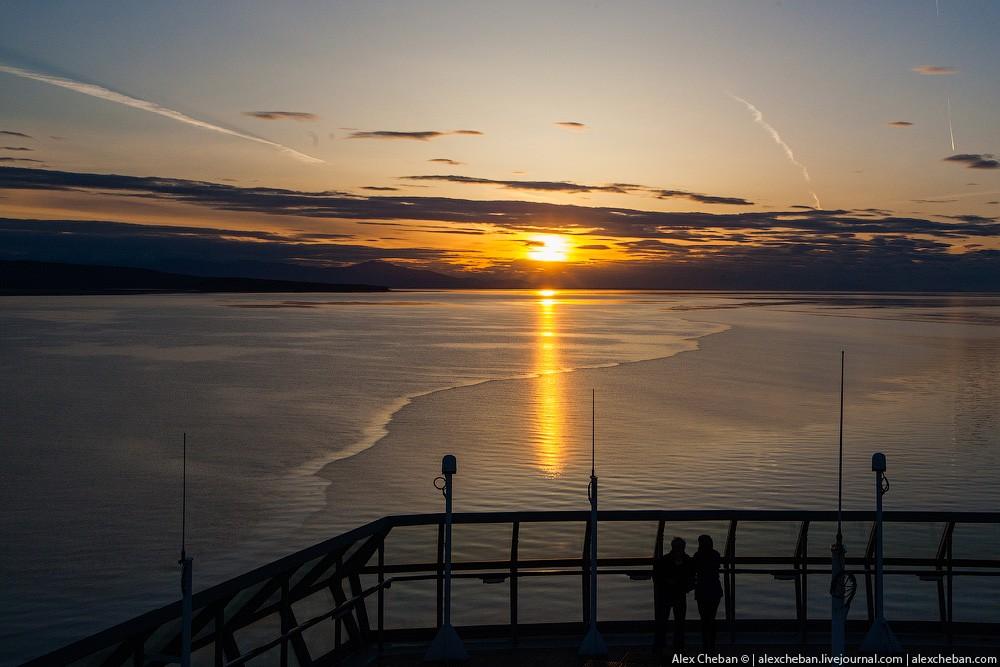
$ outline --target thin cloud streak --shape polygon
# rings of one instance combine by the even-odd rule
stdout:
[[[401,176],[406,180],[437,181],[465,184],[494,185],[516,190],[547,191],[575,194],[579,193],[602,192],[621,194],[649,194],[659,199],[684,198],[705,204],[752,205],[751,201],[738,197],[725,197],[703,194],[682,190],[659,189],[633,183],[615,183],[604,185],[592,185],[563,181],[540,181],[502,180],[456,175],[436,175]]]
[[[243,111],[243,115],[263,120],[279,120],[308,121],[315,121],[319,119],[315,113],[290,111]]]
[[[919,74],[932,76],[951,75],[958,73],[958,69],[951,66],[944,66],[922,65],[912,68],[912,71]]]
[[[84,83],[56,76],[41,73],[17,67],[0,64],[0,71],[17,77],[41,82],[107,101],[138,109],[166,117],[185,124],[269,146],[287,154],[301,161],[314,164],[324,164],[323,160],[302,153],[284,145],[253,135],[212,124],[192,117],[156,103],[122,94],[98,85]]]
[[[404,140],[427,141],[449,135],[480,136],[484,133],[477,130],[463,130],[441,131],[436,130],[412,131],[375,130],[373,131],[355,131],[347,138],[352,139]]]
[[[806,182],[811,184],[811,180],[807,167],[796,159],[792,150],[788,144],[782,139],[776,129],[764,120],[762,112],[755,106],[747,100],[732,94],[729,96],[742,103],[752,115],[756,123],[766,130],[775,142],[782,148],[790,162],[800,169]],[[810,187],[809,192],[813,199],[817,209],[822,208],[820,201],[816,193]]]

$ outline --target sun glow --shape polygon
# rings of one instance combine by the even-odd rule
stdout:
[[[571,246],[569,240],[563,236],[552,234],[544,234],[531,237],[530,244],[527,255],[532,260],[548,262],[562,262],[567,261]]]

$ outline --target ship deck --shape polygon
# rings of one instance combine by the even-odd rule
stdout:
[[[281,665],[416,664],[444,619],[444,514],[387,516],[192,595],[192,664],[219,667],[266,664]],[[718,651],[745,664],[757,664],[752,656],[823,655],[829,651],[829,606],[817,607],[817,596],[825,596],[831,575],[829,528],[836,523],[837,512],[811,511],[704,510],[688,511],[599,511],[599,531],[627,528],[638,537],[619,552],[603,550],[596,561],[600,589],[619,581],[637,595],[649,593],[652,558],[662,551],[666,525],[679,534],[690,534],[709,521],[724,534],[721,575],[726,601],[719,609]],[[456,625],[471,655],[469,665],[580,665],[576,650],[588,622],[590,515],[589,511],[458,513],[452,520],[459,531],[475,525],[500,538],[500,557],[458,558],[453,564],[453,578],[466,584],[454,593],[469,602],[488,596],[490,609],[505,621],[494,625]],[[1000,629],[990,585],[1000,581],[1000,561],[985,549],[969,549],[969,537],[1000,528],[1000,512],[885,512],[886,525],[931,541],[922,548],[883,558],[886,581],[905,583],[922,597],[927,619],[891,623],[905,649],[925,655],[1000,655]],[[44,655],[28,665],[166,665],[180,662],[182,604],[178,601]],[[847,649],[856,650],[874,616],[874,513],[845,511],[843,519],[868,533],[867,545],[848,554],[847,567],[856,575],[858,592],[848,630]],[[610,649],[608,658],[592,664],[645,665],[659,661],[651,650],[653,627],[649,602],[627,604],[630,619],[599,622]],[[541,624],[526,621],[532,603],[526,591],[538,580],[553,582],[549,589],[566,593],[557,622]],[[745,601],[748,581],[772,587],[791,614],[774,620],[749,617]],[[415,529],[432,540],[423,553],[434,553],[433,535],[437,535],[437,558],[417,563],[387,552],[387,537]],[[792,540],[767,552],[738,547],[738,536],[762,527],[778,528]],[[409,592],[422,585],[430,612],[418,626],[397,615],[387,623],[386,606],[395,612],[414,599]],[[529,555],[524,534],[566,534],[567,529],[578,547],[577,556],[552,551],[551,540],[535,541]],[[689,656],[696,657],[699,645],[696,609],[689,603]],[[956,581],[973,593],[954,594]]]

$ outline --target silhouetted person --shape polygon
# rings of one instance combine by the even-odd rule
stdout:
[[[694,586],[694,571],[692,558],[685,553],[686,543],[681,537],[674,537],[671,542],[671,551],[655,559],[653,568],[654,590],[654,611],[656,623],[655,647],[658,652],[662,650],[667,626],[671,611],[674,615],[673,640],[673,648],[676,654],[684,649],[684,627],[687,606],[686,602],[687,594]]]
[[[713,547],[713,541],[711,537],[703,534],[698,537],[699,547],[692,559],[695,573],[695,596],[701,620],[702,646],[704,652],[714,651],[716,631],[715,626],[715,619],[719,604],[723,596],[723,591],[720,581],[721,556]]]

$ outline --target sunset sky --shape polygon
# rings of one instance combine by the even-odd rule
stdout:
[[[989,0],[911,0],[896,2],[511,2],[453,2],[6,2],[0,23],[0,232],[0,259],[41,259],[170,268],[223,261],[291,263],[314,268],[377,259],[453,273],[502,276],[603,275],[614,285],[672,286],[661,271],[685,265],[705,276],[720,271],[809,270],[835,260],[873,278],[917,264],[935,275],[1000,276],[1000,164],[992,154],[1000,152],[1000,3]],[[634,270],[644,278],[612,280]]]

